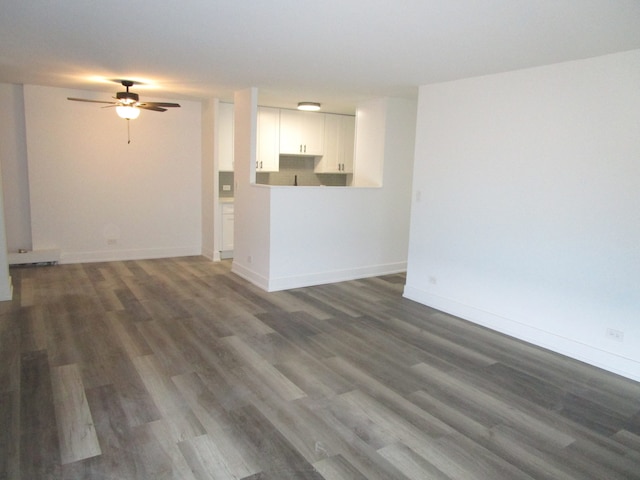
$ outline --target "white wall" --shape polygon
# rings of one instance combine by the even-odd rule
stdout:
[[[13,291],[11,277],[9,273],[9,269],[7,251],[6,231],[5,224],[5,219],[2,194],[0,196],[0,301],[11,300]],[[0,187],[2,184],[2,173],[0,168]]]
[[[0,115],[0,159],[3,175],[4,210],[6,229],[7,247],[9,252],[16,252],[20,249],[31,249],[31,230],[26,140],[23,89],[22,85],[0,84],[0,104],[3,105]]]
[[[415,102],[401,99],[380,99],[360,105],[358,114],[379,118],[358,126],[359,142],[369,138],[375,139],[378,149],[367,150],[367,155],[356,151],[356,168],[361,172],[370,160],[376,165],[384,162],[383,186],[378,188],[333,187],[272,187],[249,184],[248,168],[240,170],[236,149],[236,179],[240,181],[236,196],[236,218],[241,222],[251,222],[251,228],[235,229],[234,271],[267,290],[272,291],[403,271],[406,267],[409,225],[410,193],[416,110]],[[236,119],[236,133],[240,126]]]
[[[234,255],[232,271],[256,284],[264,287],[268,283],[270,260],[270,223],[272,219],[270,211],[270,187],[255,185],[255,172],[257,129],[257,104],[258,92],[255,87],[234,93]]]
[[[115,92],[102,93],[28,85],[24,87],[33,249],[61,248],[61,262],[77,262],[192,255],[201,254],[201,103],[180,101],[182,108],[172,109],[164,113],[143,111],[138,119],[131,121],[131,143],[127,145],[127,122],[117,117],[112,108],[102,109],[100,104],[69,102],[66,97],[78,97],[102,100],[111,98]],[[143,99],[154,101],[142,93]]]
[[[0,199],[0,300],[10,300],[12,296],[12,281],[9,273],[7,252],[16,252],[22,248],[31,249],[31,240],[26,145],[24,119],[23,90],[21,85],[0,84],[0,104],[4,105],[0,112],[0,184],[2,192]]]
[[[429,86],[420,88],[408,274],[405,295],[412,299],[640,381],[640,146],[640,50],[596,58]],[[609,328],[624,332],[624,342],[615,341],[605,335]]]
[[[0,301],[11,300],[13,291],[12,281],[9,270],[6,242],[6,232],[4,219],[3,202],[0,196]]]
[[[387,119],[386,111],[388,102],[385,98],[371,100],[360,105],[356,113],[356,128],[355,151],[358,157],[354,159],[354,173],[352,186],[365,187],[378,187],[382,185],[382,178],[384,174]]]
[[[215,143],[217,139],[216,135],[217,125],[217,113],[218,99],[210,99],[202,104],[202,156],[201,181],[202,201],[201,205],[202,219],[202,229],[201,233],[202,243],[202,254],[213,260],[219,260],[219,253],[216,247],[216,233],[219,222],[215,213],[217,204],[217,163]]]

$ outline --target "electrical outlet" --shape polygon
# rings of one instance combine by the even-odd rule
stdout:
[[[252,256],[250,255],[248,256],[247,257],[247,263],[251,264],[252,262]]]
[[[619,342],[623,342],[624,336],[624,332],[622,331],[617,330],[609,328],[606,331],[606,336],[611,339]]]

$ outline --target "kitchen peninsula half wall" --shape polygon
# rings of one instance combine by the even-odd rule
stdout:
[[[260,108],[257,104],[257,88],[235,92],[234,150],[235,154],[235,185],[234,258],[231,271],[266,291],[275,291],[405,271],[408,246],[413,156],[415,136],[416,100],[383,98],[360,103],[356,111],[357,125],[354,168],[341,170],[346,177],[352,177],[346,187],[267,186],[255,183],[254,169],[261,138]],[[326,143],[321,154],[308,155],[313,162],[326,156]],[[281,154],[282,161],[291,154]]]

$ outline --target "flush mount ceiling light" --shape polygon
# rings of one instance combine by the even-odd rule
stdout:
[[[316,102],[299,102],[298,105],[298,110],[309,111],[319,111],[321,107],[321,104]]]

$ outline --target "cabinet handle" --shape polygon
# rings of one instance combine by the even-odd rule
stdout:
[[[306,145],[304,145],[304,153],[306,153]]]
[[[264,168],[263,167],[263,161],[260,161],[260,169]]]
[[[303,150],[302,149],[303,145],[302,147],[302,143],[300,146],[299,152],[300,151],[301,154]]]

